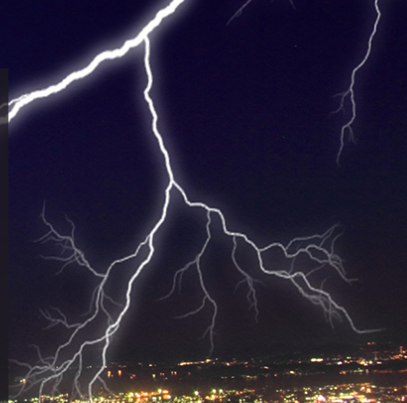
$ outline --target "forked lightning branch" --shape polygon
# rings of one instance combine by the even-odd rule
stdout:
[[[229,237],[233,244],[230,251],[230,258],[241,280],[238,284],[247,288],[247,302],[257,320],[259,309],[254,279],[249,273],[248,269],[238,258],[238,249],[249,248],[255,254],[257,270],[260,274],[279,278],[289,282],[298,293],[312,304],[319,306],[329,322],[333,325],[334,320],[345,321],[356,333],[369,333],[377,330],[364,330],[357,327],[347,309],[336,302],[333,296],[324,290],[314,273],[324,272],[328,276],[337,276],[347,283],[351,282],[345,272],[342,260],[335,251],[335,243],[341,232],[339,226],[333,226],[322,234],[314,234],[307,237],[295,238],[286,244],[276,242],[260,245],[246,234],[228,224],[227,213],[200,200],[190,200],[187,190],[176,178],[171,162],[171,157],[165,143],[165,133],[160,132],[159,112],[156,108],[150,92],[155,81],[150,59],[150,34],[157,29],[164,31],[167,24],[187,0],[174,0],[160,9],[135,38],[126,41],[120,48],[100,53],[85,67],[68,75],[60,82],[43,89],[22,95],[9,103],[10,110],[9,117],[12,130],[12,122],[26,105],[62,91],[76,81],[83,80],[94,72],[101,63],[121,58],[134,48],[144,45],[144,66],[147,82],[144,92],[144,99],[150,112],[151,130],[165,167],[166,181],[163,204],[160,210],[158,219],[144,236],[143,241],[134,247],[133,253],[112,262],[104,273],[92,266],[86,258],[86,253],[78,248],[75,239],[75,225],[70,220],[71,233],[60,233],[47,218],[45,204],[41,217],[48,231],[38,241],[42,243],[52,243],[61,249],[61,254],[43,258],[57,261],[62,271],[74,263],[92,275],[97,283],[97,287],[89,292],[90,308],[83,321],[72,323],[67,314],[55,307],[41,312],[48,321],[49,327],[61,326],[65,329],[66,337],[55,349],[52,356],[43,357],[38,346],[38,363],[32,364],[13,361],[26,369],[25,382],[16,387],[15,394],[20,395],[29,390],[37,390],[40,396],[46,393],[52,395],[58,393],[61,383],[70,372],[71,388],[70,398],[87,396],[91,400],[96,386],[108,389],[103,378],[103,373],[107,360],[107,355],[113,339],[131,305],[135,286],[141,273],[149,268],[157,250],[161,247],[157,242],[157,235],[165,225],[170,215],[169,208],[175,197],[180,195],[186,208],[206,213],[205,234],[196,257],[177,270],[165,298],[170,296],[182,283],[183,275],[188,271],[196,274],[202,298],[199,304],[190,308],[189,312],[181,312],[179,318],[197,315],[204,310],[210,313],[210,320],[202,332],[208,343],[208,352],[212,353],[215,347],[214,333],[217,327],[218,308],[217,297],[208,290],[203,259],[209,243],[216,242],[213,220],[220,221],[223,235]],[[349,122],[342,128],[341,143],[338,160],[343,147],[344,132],[348,130],[351,134],[351,124],[355,118],[354,87],[356,74],[369,57],[373,37],[376,32],[380,14],[377,0],[375,0],[377,18],[370,38],[366,56],[353,72],[350,87],[341,97],[341,108],[349,95],[354,114]],[[123,304],[119,304],[110,297],[106,289],[113,274],[124,263],[133,265],[132,273],[123,290]],[[87,365],[87,350],[98,347],[99,368],[85,385],[82,379]],[[278,250],[285,255],[288,269],[280,268],[273,269],[273,263],[265,258],[271,250]],[[103,327],[99,326],[98,334],[86,330],[95,328],[95,324],[104,323]],[[308,261],[304,270],[304,258]]]

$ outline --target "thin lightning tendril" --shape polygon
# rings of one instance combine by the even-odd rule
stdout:
[[[232,16],[228,21],[227,24],[228,25],[235,19],[239,17],[243,13],[244,9],[254,0],[247,0]],[[295,5],[293,1],[294,0],[289,0],[290,4],[295,11]]]
[[[258,302],[255,285],[259,280],[252,277],[238,261],[237,251],[243,248],[249,249],[254,253],[260,274],[277,277],[290,282],[304,298],[321,308],[332,326],[334,320],[346,320],[355,333],[371,333],[379,330],[362,330],[357,328],[347,310],[335,301],[314,276],[317,271],[330,270],[347,283],[353,282],[347,277],[341,258],[334,252],[336,239],[341,235],[338,225],[334,225],[323,234],[295,238],[286,244],[274,242],[262,247],[258,245],[246,234],[230,230],[223,211],[199,201],[191,201],[183,187],[176,180],[168,151],[158,127],[158,114],[150,94],[153,84],[153,75],[150,62],[150,42],[149,35],[167,17],[174,13],[185,0],[174,0],[166,7],[158,11],[156,15],[134,39],[126,41],[121,48],[98,54],[86,68],[70,74],[59,83],[42,90],[23,95],[10,102],[10,121],[16,116],[20,109],[37,99],[44,98],[61,91],[73,82],[84,78],[92,73],[102,61],[123,57],[129,50],[145,43],[144,66],[147,77],[144,98],[151,115],[151,128],[164,162],[168,181],[164,190],[164,199],[159,218],[133,253],[112,262],[104,273],[93,268],[75,242],[75,224],[66,218],[71,227],[70,235],[63,235],[46,219],[44,203],[41,219],[49,231],[36,242],[54,244],[60,248],[59,256],[43,256],[49,260],[55,260],[61,264],[60,272],[73,264],[80,266],[98,283],[93,292],[88,310],[83,321],[71,323],[62,311],[54,307],[41,311],[41,315],[49,322],[48,327],[63,326],[69,335],[64,343],[58,346],[54,354],[44,358],[37,345],[38,364],[32,365],[15,360],[10,361],[27,369],[25,376],[26,382],[17,389],[16,397],[37,386],[40,398],[48,387],[52,396],[58,393],[61,383],[70,371],[75,371],[70,398],[72,401],[77,396],[84,397],[80,381],[83,376],[86,358],[84,352],[96,347],[100,349],[100,365],[87,386],[87,394],[92,402],[94,386],[98,382],[108,391],[102,374],[107,364],[107,353],[113,339],[131,305],[133,286],[142,272],[154,258],[156,236],[166,221],[173,193],[178,192],[187,207],[203,211],[206,215],[206,236],[197,255],[174,274],[172,288],[162,299],[171,298],[178,286],[181,291],[183,276],[190,269],[197,275],[202,296],[200,305],[186,313],[179,315],[178,318],[185,318],[205,310],[211,310],[210,322],[202,337],[209,339],[211,354],[215,345],[215,332],[218,309],[216,299],[208,289],[202,264],[202,259],[213,236],[214,218],[219,222],[223,235],[229,238],[233,244],[230,258],[241,278],[236,287],[247,286],[246,296],[250,308],[254,310],[256,321],[259,316]],[[133,273],[128,281],[123,297],[124,303],[113,300],[106,291],[115,267],[128,262],[133,262]],[[265,256],[272,250],[280,251],[290,263],[289,268],[270,269]],[[366,62],[371,47],[372,35],[369,40],[369,51],[361,64],[353,71],[351,88],[342,95],[341,109],[346,96],[350,95],[354,105],[353,90],[355,72]],[[105,324],[91,337],[84,334],[101,321]],[[315,266],[307,269],[299,268],[299,260],[305,258]],[[378,10],[374,31],[375,34],[380,14]],[[343,131],[350,128],[353,118]]]
[[[356,143],[352,126],[356,118],[356,105],[354,89],[356,81],[356,75],[361,68],[365,65],[370,56],[372,48],[372,44],[381,18],[381,12],[379,6],[379,0],[374,0],[374,5],[376,12],[376,18],[374,22],[372,31],[368,39],[367,48],[365,55],[359,64],[352,70],[350,82],[348,89],[341,93],[335,95],[335,97],[339,97],[340,99],[339,107],[330,114],[335,114],[345,109],[345,103],[348,98],[351,105],[351,115],[349,119],[342,127],[340,133],[340,144],[336,159],[337,166],[340,166],[340,158],[345,145],[345,138],[347,133],[350,142]],[[232,16],[227,23],[228,26],[232,21],[240,16],[244,10],[253,0],[247,0]],[[295,10],[295,6],[292,0],[289,1],[291,5]]]
[[[236,18],[240,16],[245,8],[253,1],[251,0],[247,0],[232,16],[228,21],[227,24],[228,25]]]
[[[351,106],[351,116],[347,122],[342,126],[340,136],[340,146],[337,155],[336,162],[338,166],[345,143],[345,137],[347,133],[349,137],[349,141],[355,142],[354,134],[352,126],[356,118],[356,106],[354,88],[356,80],[356,75],[361,68],[365,65],[371,53],[373,40],[376,34],[378,26],[381,16],[381,12],[379,8],[379,0],[375,0],[374,4],[376,12],[376,17],[373,28],[368,40],[368,44],[366,52],[361,62],[352,70],[349,88],[345,92],[335,95],[340,97],[340,104],[337,110],[331,113],[337,113],[340,111],[344,111],[344,105],[347,99],[349,99]]]

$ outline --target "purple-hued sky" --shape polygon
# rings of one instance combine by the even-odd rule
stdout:
[[[250,273],[258,279],[259,319],[257,325],[247,303],[245,286],[234,289],[240,278],[231,266],[231,241],[217,235],[204,261],[206,281],[220,305],[214,354],[267,353],[280,343],[290,345],[363,342],[376,339],[407,343],[407,52],[407,3],[378,1],[383,13],[368,61],[356,76],[355,95],[358,114],[353,126],[357,144],[347,143],[336,165],[341,127],[350,118],[351,106],[346,102],[344,113],[330,114],[338,108],[340,98],[332,97],[348,88],[352,69],[363,59],[375,17],[374,0],[294,1],[295,9],[288,0],[269,1],[253,0],[237,18],[226,24],[243,2],[189,0],[150,37],[154,83],[152,94],[159,114],[159,126],[171,156],[175,174],[191,198],[221,208],[233,230],[244,231],[260,245],[323,232],[338,223],[343,234],[335,243],[349,277],[360,280],[349,285],[330,272],[320,275],[325,288],[346,308],[360,329],[385,328],[382,332],[363,336],[354,334],[347,323],[334,322],[333,330],[320,309],[303,299],[293,287],[277,279]],[[56,276],[61,266],[56,261],[45,261],[38,256],[56,254],[51,245],[32,242],[48,232],[39,217],[45,200],[47,218],[62,232],[69,230],[64,214],[76,224],[76,241],[94,267],[101,272],[115,259],[133,251],[159,214],[166,179],[162,159],[150,131],[150,117],[142,93],[146,83],[142,45],[121,59],[104,63],[93,75],[57,95],[28,106],[10,123],[9,150],[10,301],[9,320],[9,356],[31,361],[35,353],[29,344],[37,344],[48,354],[66,337],[63,327],[41,330],[48,325],[38,310],[58,306],[71,320],[79,320],[90,300],[93,278],[73,264]],[[165,1],[108,1],[33,2],[25,0],[0,4],[0,65],[9,68],[10,99],[57,82],[72,71],[84,66],[100,51],[118,47],[136,33]],[[186,319],[173,319],[200,305],[196,276],[187,273],[182,293],[162,302],[158,299],[170,292],[173,273],[194,256],[205,235],[205,216],[183,207],[180,197],[174,196],[170,220],[157,237],[157,255],[134,288],[134,303],[114,341],[109,358],[144,360],[197,357],[208,354],[208,339],[200,339],[211,317],[208,310]],[[113,282],[120,291],[128,267]],[[281,263],[279,254],[270,256],[270,269]],[[251,268],[251,255],[241,256]]]

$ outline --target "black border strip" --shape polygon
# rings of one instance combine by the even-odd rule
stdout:
[[[7,401],[9,397],[8,390],[8,332],[9,328],[8,323],[8,231],[8,197],[9,193],[8,168],[8,136],[9,132],[8,127],[8,69],[0,68],[0,105],[6,104],[6,106],[0,109],[0,257],[0,268],[1,272],[0,287],[0,389],[0,401]]]

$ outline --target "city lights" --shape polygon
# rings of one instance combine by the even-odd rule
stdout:
[[[357,334],[368,334],[380,330],[359,328],[348,308],[323,287],[326,277],[336,277],[348,285],[354,281],[346,273],[342,259],[336,251],[335,244],[342,233],[341,225],[333,225],[324,232],[294,238],[285,242],[270,241],[261,243],[230,223],[227,212],[205,201],[191,198],[188,187],[184,185],[173,166],[173,160],[160,124],[160,108],[152,92],[156,77],[150,49],[155,45],[153,33],[159,32],[165,35],[165,30],[187,0],[172,0],[157,10],[155,15],[139,32],[135,37],[127,40],[117,49],[103,51],[92,58],[86,66],[70,73],[62,81],[17,97],[10,102],[9,118],[11,130],[15,121],[26,106],[41,99],[48,109],[53,104],[46,104],[45,99],[63,91],[75,83],[80,92],[80,84],[105,62],[113,69],[115,60],[121,59],[135,48],[143,48],[143,63],[145,78],[143,98],[150,122],[150,137],[154,140],[157,153],[157,167],[161,167],[165,185],[161,190],[162,202],[152,223],[140,243],[134,245],[132,252],[112,261],[104,271],[92,265],[78,246],[75,223],[67,216],[68,232],[61,231],[48,217],[45,202],[40,216],[47,232],[36,241],[41,244],[50,244],[59,248],[60,254],[42,256],[46,261],[55,260],[60,266],[61,272],[71,265],[75,265],[90,275],[97,286],[88,295],[90,308],[88,316],[79,322],[72,323],[65,313],[55,306],[40,312],[49,323],[49,327],[60,326],[65,330],[65,340],[56,346],[52,354],[44,359],[38,348],[39,364],[27,364],[16,360],[12,362],[27,370],[24,378],[18,381],[15,397],[22,396],[26,391],[38,388],[38,401],[66,402],[67,396],[57,394],[60,383],[68,379],[72,390],[70,397],[77,402],[85,401],[111,403],[127,402],[142,403],[170,401],[175,403],[213,401],[248,403],[266,403],[263,397],[253,389],[234,391],[217,387],[206,392],[196,390],[189,396],[178,397],[168,389],[160,388],[155,391],[134,391],[119,396],[99,397],[99,387],[107,394],[111,392],[105,380],[113,381],[126,379],[137,380],[136,374],[127,375],[124,369],[108,369],[107,353],[133,302],[134,291],[142,272],[148,271],[152,261],[162,246],[158,241],[171,217],[171,208],[176,203],[182,203],[182,208],[205,217],[201,224],[203,235],[198,252],[177,271],[162,300],[172,297],[182,286],[186,273],[195,275],[200,301],[197,306],[189,307],[176,318],[189,318],[206,310],[209,314],[203,330],[203,338],[207,340],[209,357],[215,352],[215,331],[218,327],[220,303],[209,285],[204,260],[210,245],[220,238],[228,240],[232,269],[241,277],[237,286],[245,286],[247,302],[257,321],[259,314],[258,297],[255,280],[238,255],[243,248],[254,256],[257,273],[286,282],[301,298],[320,308],[332,328],[335,321],[344,322]],[[352,125],[356,118],[356,106],[354,89],[357,72],[368,62],[381,15],[378,0],[374,0],[376,15],[363,60],[353,69],[348,89],[339,95],[341,103],[335,113],[344,109],[347,102],[351,104],[352,115],[341,129],[337,164],[342,154],[347,134],[350,140],[354,140]],[[354,399],[364,402],[379,402],[354,391],[354,390],[331,393],[331,389],[313,390],[308,394],[312,402],[345,402]],[[108,289],[117,280],[114,276],[121,266],[134,261],[131,277],[123,283],[121,305],[109,297]],[[182,361],[178,367],[218,364],[214,357],[198,361]],[[275,266],[267,258],[274,251],[283,257],[287,265]],[[298,394],[284,391],[282,401],[288,403],[298,402]],[[358,365],[365,367],[377,366],[378,360],[359,358]],[[97,364],[87,362],[87,353],[98,348]],[[227,26],[251,4],[249,0],[228,20]],[[156,371],[148,376],[155,383],[165,376],[164,372]],[[289,368],[284,372],[284,376],[302,376],[301,370]],[[258,379],[258,374],[244,374],[247,382]],[[311,363],[326,364],[325,358],[310,358]],[[406,351],[401,348],[396,357],[402,361],[406,356]],[[371,394],[374,386],[364,385],[366,394]],[[83,382],[84,374],[93,368],[92,375]],[[334,365],[346,366],[346,360],[339,360]],[[175,378],[180,374],[173,369],[169,374]],[[104,325],[95,330],[103,317]],[[231,368],[235,363],[228,362],[225,366]],[[271,371],[269,366],[263,366],[262,370]]]

